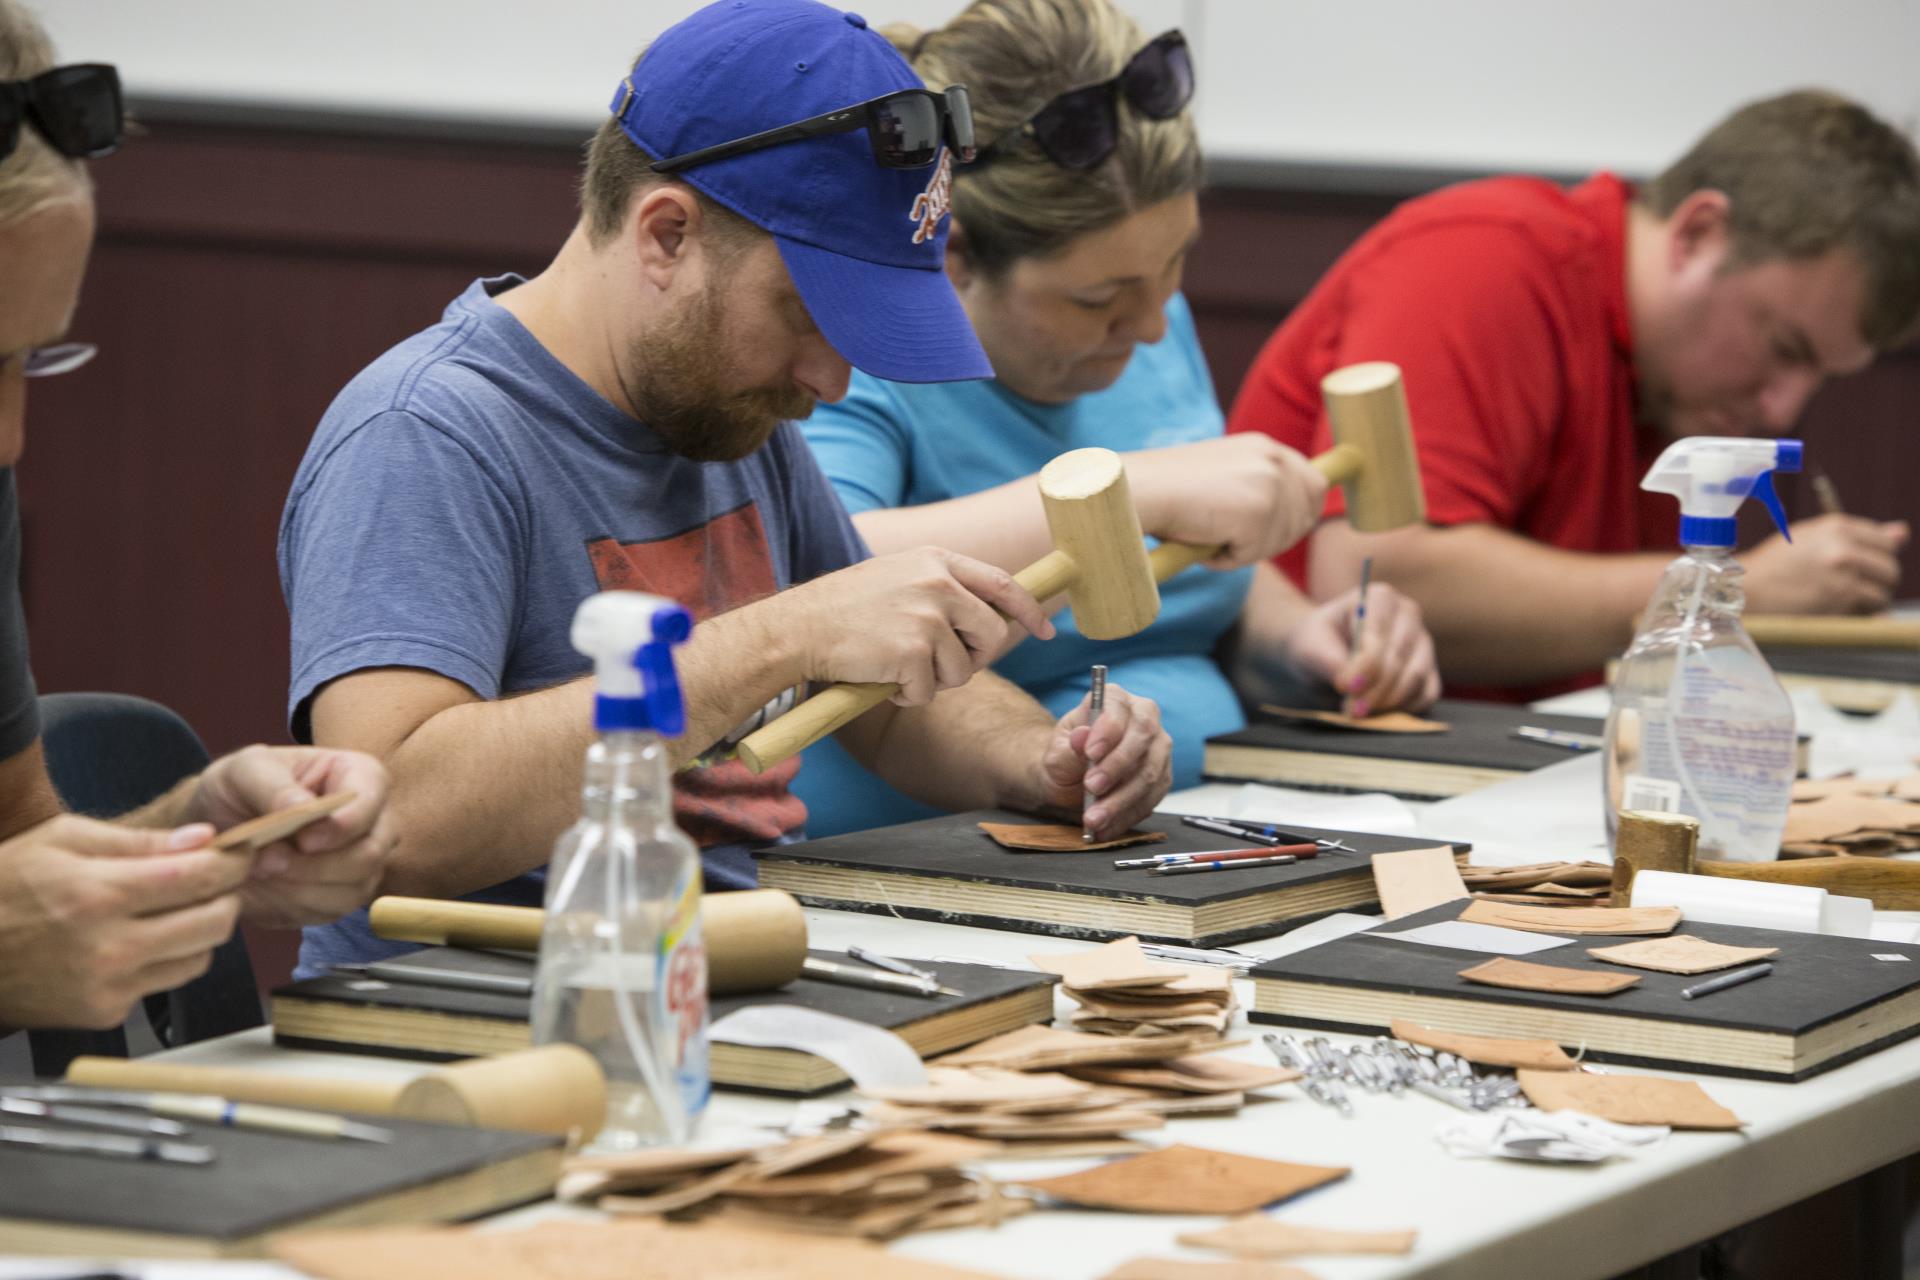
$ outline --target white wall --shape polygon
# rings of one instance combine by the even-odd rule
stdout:
[[[1181,24],[1199,49],[1202,135],[1215,158],[1581,171],[1605,165],[1634,173],[1657,169],[1732,105],[1786,88],[1817,84],[1843,89],[1906,125],[1920,118],[1920,0],[1176,0],[1123,0],[1150,33]],[[68,59],[116,61],[134,93],[451,118],[592,127],[635,50],[692,7],[690,0],[31,0],[42,13]],[[960,0],[854,0],[869,19],[933,24],[961,7]]]

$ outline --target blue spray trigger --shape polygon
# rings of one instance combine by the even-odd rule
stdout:
[[[1760,501],[1781,534],[1790,545],[1792,539],[1786,514],[1776,492],[1773,479],[1774,472],[1770,470],[1756,477],[1751,494]]]
[[[677,605],[665,605],[654,612],[651,622],[654,639],[638,647],[634,657],[634,665],[641,675],[647,722],[657,732],[666,737],[677,737],[685,732],[685,706],[672,657],[672,647],[683,642],[690,636],[692,620],[687,610]]]

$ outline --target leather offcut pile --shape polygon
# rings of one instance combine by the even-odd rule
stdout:
[[[1878,856],[1920,850],[1920,772],[1898,779],[1871,780],[1844,778],[1797,782],[1782,841],[1782,857],[1797,858],[1839,855]]]
[[[1101,1087],[1054,1072],[1026,1073],[991,1067],[952,1067],[931,1064],[926,1085],[891,1089],[869,1088],[861,1091],[876,1102],[866,1112],[869,1121],[882,1127],[934,1130],[990,1145],[981,1147],[995,1158],[1108,1154],[1140,1149],[1128,1134],[1163,1127],[1164,1112],[1137,1104],[1127,1091]]]
[[[614,1215],[665,1215],[717,1220],[740,1226],[879,1240],[936,1228],[995,1225],[1032,1207],[1025,1200],[1003,1196],[997,1185],[960,1167],[993,1155],[994,1145],[934,1131],[834,1130],[765,1148],[713,1150],[661,1149],[569,1159],[556,1192],[561,1199],[592,1203]]]
[[[1217,1036],[1225,1032],[1237,1007],[1230,974],[1225,970],[1170,964],[1149,959],[1131,936],[1090,951],[1028,957],[1037,967],[1060,976],[1062,990],[1077,1006],[1069,1019],[1075,1030],[1132,1037],[1155,1037],[1205,1032]]]
[[[1513,866],[1471,865],[1466,854],[1457,854],[1456,858],[1463,881],[1475,897],[1526,905],[1582,905],[1609,897],[1612,870],[1608,864],[1596,862],[1546,862]]]

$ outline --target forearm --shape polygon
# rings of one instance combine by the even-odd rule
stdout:
[[[1053,717],[1028,694],[992,672],[980,672],[965,686],[945,691],[925,706],[906,709],[887,704],[840,730],[839,739],[850,753],[891,785],[922,802],[952,811],[1000,807],[1032,811],[1042,804],[1037,765],[1054,730]]]
[[[1266,701],[1298,706],[1309,692],[1318,694],[1325,690],[1324,682],[1296,669],[1289,659],[1288,642],[1296,627],[1312,612],[1315,604],[1269,561],[1257,564],[1241,616],[1219,650],[1220,663],[1242,701],[1255,706]]]
[[[579,815],[583,755],[593,739],[594,682],[588,677],[536,692],[489,701],[466,696],[451,705],[440,705],[397,740],[386,740],[370,720],[357,721],[322,698],[314,715],[315,736],[320,745],[354,747],[383,758],[392,776],[390,810],[399,838],[381,892],[448,897],[497,884],[545,864],[555,840]],[[686,732],[667,741],[670,764],[676,768],[693,759],[799,679],[788,647],[778,642],[776,597],[705,621],[675,656],[686,704]],[[416,672],[402,679],[437,679]],[[359,697],[379,698],[377,686]]]
[[[36,738],[27,748],[0,761],[0,839],[8,839],[63,812],[64,808],[46,771],[42,745]]]
[[[1563,551],[1487,525],[1419,526],[1382,534],[1359,534],[1342,520],[1323,525],[1312,539],[1310,584],[1316,598],[1332,594],[1356,581],[1362,559],[1372,554],[1376,579],[1390,582],[1421,605],[1447,680],[1493,684],[1521,684],[1569,676],[1598,668],[1625,649],[1632,635],[1632,620],[1651,595],[1668,558],[1652,554],[1594,554]]]
[[[1053,550],[1035,478],[1030,476],[963,497],[908,507],[870,510],[853,516],[853,522],[876,556],[924,546],[941,546],[1015,573]]]

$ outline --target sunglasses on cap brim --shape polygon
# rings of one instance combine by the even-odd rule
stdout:
[[[73,159],[92,159],[116,150],[124,134],[124,108],[117,68],[106,64],[77,64],[59,67],[24,81],[0,81],[0,160],[10,156],[18,146],[22,122],[30,123],[58,153]]]
[[[899,90],[856,105],[655,162],[650,167],[654,172],[669,173],[791,142],[866,129],[876,163],[885,168],[908,169],[930,166],[937,159],[943,140],[960,162],[970,161],[977,154],[969,96],[964,86],[954,84],[941,93],[923,89]],[[633,92],[629,81],[627,96],[613,114],[622,116]]]
[[[1113,78],[1059,94],[1020,126],[980,152],[975,167],[1005,156],[1004,148],[1019,138],[1029,138],[1054,163],[1067,169],[1090,169],[1105,161],[1118,145],[1119,129],[1118,106],[1122,97],[1141,115],[1154,120],[1172,119],[1187,107],[1195,89],[1195,75],[1188,46],[1183,33],[1176,29],[1161,34],[1140,49]]]

